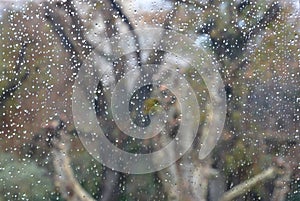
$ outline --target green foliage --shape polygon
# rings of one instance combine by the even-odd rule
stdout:
[[[295,180],[291,182],[291,190],[288,195],[287,197],[287,201],[296,201],[300,200],[300,180],[298,179],[299,180]]]
[[[158,200],[162,201],[166,200],[166,197],[162,191],[162,187],[161,184],[157,178],[155,174],[145,174],[143,175],[130,175],[127,179],[126,189],[123,190],[125,190],[123,195],[122,200],[126,201],[145,200]]]
[[[245,145],[242,141],[238,141],[235,145],[235,147],[236,148],[232,149],[231,154],[228,154],[226,158],[226,171],[228,174],[239,171],[240,168],[246,167],[252,164],[253,162],[251,156],[251,154],[247,151],[247,147]]]
[[[42,168],[37,166],[35,163],[28,160],[22,161],[15,157],[11,154],[4,153],[0,153],[0,201],[9,200],[28,200],[32,201],[45,200],[49,200],[54,189],[51,179],[47,175],[47,171]]]
[[[97,161],[89,155],[86,151],[81,151],[83,152],[72,152],[70,153],[71,159],[72,164],[71,165],[73,169],[75,177],[77,178],[79,182],[86,191],[96,199],[100,199],[100,195],[99,195],[102,182],[102,172],[103,172],[102,168],[103,166]]]

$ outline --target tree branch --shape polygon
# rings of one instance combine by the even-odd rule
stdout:
[[[239,13],[243,11],[247,6],[251,5],[252,1],[250,0],[244,0],[240,2],[236,7],[237,12],[239,12]]]
[[[61,140],[55,142],[55,147],[53,151],[53,162],[56,173],[56,183],[60,189],[60,191],[65,199],[69,201],[94,201],[94,200],[81,186],[78,181],[75,177],[70,163],[70,159],[68,155],[69,147],[69,137],[66,136],[69,135],[61,130],[60,129],[59,133]]]
[[[182,3],[196,7],[199,9],[199,8],[203,10],[207,8],[208,5],[203,3],[197,2],[199,1],[191,0],[170,0],[168,1]]]
[[[274,167],[271,167],[257,175],[250,179],[234,187],[223,195],[220,200],[221,201],[230,201],[239,196],[244,194],[245,193],[258,183],[275,177],[278,173],[278,169]]]
[[[270,23],[271,22],[277,18],[280,12],[281,8],[281,7],[278,1],[276,1],[272,3],[268,9],[264,14],[264,15],[261,20],[251,28],[250,29],[246,35],[245,42],[245,43],[251,38],[266,28]]]
[[[68,154],[70,145],[70,137],[68,133],[64,124],[63,119],[59,118],[49,122],[49,123],[43,128],[47,130],[49,136],[53,136],[49,140],[51,143],[53,162],[55,173],[55,185],[59,188],[63,198],[69,201],[96,201],[90,195],[90,194],[83,189],[78,181],[74,175],[74,173],[70,163],[70,158]]]
[[[140,45],[138,36],[134,30],[134,27],[133,27],[131,22],[127,16],[126,16],[121,7],[116,1],[117,0],[110,0],[112,7],[116,12],[118,15],[128,27],[132,34],[134,38],[136,47],[137,48],[136,52],[137,64],[140,68],[141,66],[141,56]]]
[[[148,64],[160,64],[162,61],[165,54],[165,52],[160,50],[153,49],[148,58],[147,61]],[[179,4],[178,2],[175,2],[174,7],[167,15],[165,20],[163,24],[163,28],[167,30],[170,29],[171,29],[171,23],[174,18],[175,17],[178,10]],[[162,41],[166,34],[164,32],[161,41]],[[158,47],[162,44],[160,43]]]
[[[65,8],[65,11],[67,11],[71,19],[72,26],[72,30],[71,34],[75,35],[76,39],[76,41],[79,41],[78,45],[83,48],[83,50],[82,54],[85,55],[86,55],[91,52],[94,48],[92,44],[86,39],[84,33],[83,34],[84,28],[82,20],[79,15],[72,0],[68,0],[65,2],[60,2],[57,4],[61,7]]]
[[[276,179],[275,181],[275,185],[273,190],[272,197],[271,201],[284,201],[286,200],[286,196],[290,189],[290,180],[293,172],[292,169],[293,169],[290,164],[289,162],[280,157],[281,158],[277,158],[276,163],[284,170],[282,176]]]
[[[29,70],[25,70],[27,71],[18,79],[17,77],[15,78],[9,83],[8,84],[2,92],[0,96],[0,107],[2,108],[5,103],[6,100],[11,97],[16,90],[20,87],[27,78],[29,75]],[[25,57],[27,45],[28,44],[24,42],[22,45],[20,50],[19,53],[17,61],[16,60],[15,71],[16,75],[20,74],[22,69],[21,67],[24,65],[25,61]]]
[[[57,34],[60,39],[62,45],[65,50],[70,54],[70,58],[72,66],[72,69],[74,73],[74,77],[76,76],[82,63],[82,62],[79,57],[79,54],[75,47],[75,46],[68,36],[60,22],[60,20],[54,13],[53,9],[50,8],[50,4],[49,3],[45,3],[44,9],[45,7],[45,16],[46,18],[53,28],[54,32]]]

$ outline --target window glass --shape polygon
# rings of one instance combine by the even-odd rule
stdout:
[[[299,2],[295,0],[142,0],[0,0],[0,200],[64,200],[77,201],[90,200],[113,201],[160,200],[220,201],[238,200],[295,201],[300,199],[299,135],[300,125],[300,83]]]

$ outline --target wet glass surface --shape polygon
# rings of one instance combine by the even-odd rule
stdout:
[[[295,201],[300,199],[299,135],[300,125],[300,72],[299,13],[300,5],[298,1],[246,0],[89,0],[0,0],[0,186],[0,200],[68,200],[73,201],[90,200],[113,201],[160,200],[221,201],[238,200]]]

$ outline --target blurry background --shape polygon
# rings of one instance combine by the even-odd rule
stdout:
[[[194,200],[270,200],[274,201],[285,200],[300,200],[299,141],[300,118],[299,17],[300,6],[298,1],[244,0],[179,0],[164,0],[130,1],[98,0],[8,1],[0,0],[0,7],[0,189],[0,200]],[[103,63],[110,57],[111,50],[109,46],[98,46],[99,42],[116,34],[131,31],[136,40],[128,42],[137,44],[137,50],[142,37],[135,34],[134,29],[150,26],[171,29],[190,37],[195,41],[195,45],[202,46],[220,62],[219,71],[224,82],[227,99],[227,117],[221,139],[211,155],[204,160],[199,160],[197,153],[201,146],[200,139],[206,132],[203,126],[209,117],[209,97],[204,83],[194,69],[184,68],[183,73],[199,96],[199,103],[202,107],[198,136],[189,152],[172,166],[158,172],[142,175],[129,175],[111,170],[103,166],[89,155],[79,140],[74,126],[72,114],[72,88],[78,71],[86,56],[93,51]],[[95,96],[95,110],[98,119],[110,139],[118,146],[130,151],[143,152],[143,147],[150,147],[161,142],[156,139],[146,142],[134,142],[120,131],[113,122],[109,106],[109,88],[111,82],[115,83],[125,74],[127,65],[143,63],[153,63],[160,64],[169,59],[168,54],[160,51],[136,51],[113,62],[111,80],[106,82],[99,82]],[[180,113],[168,90],[159,88],[155,93],[162,93],[166,98],[157,101],[174,111],[174,115],[166,124],[166,138],[173,139],[180,122]],[[149,100],[144,102],[155,107]]]

